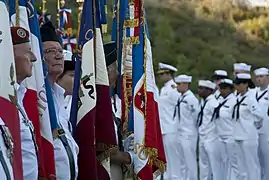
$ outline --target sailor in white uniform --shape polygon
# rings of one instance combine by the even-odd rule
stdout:
[[[181,175],[181,180],[197,180],[198,176],[197,169],[197,159],[196,155],[197,145],[197,136],[198,132],[197,125],[197,119],[199,111],[199,102],[193,93],[189,88],[190,84],[192,81],[192,76],[180,75],[175,78],[175,82],[177,83],[177,89],[181,94],[180,99],[174,99],[177,103],[175,118],[179,123],[178,139],[180,144],[180,159],[181,167],[180,165]]]
[[[261,172],[262,180],[268,180],[269,178],[269,113],[268,109],[269,105],[268,94],[268,86],[269,80],[268,76],[269,74],[268,69],[263,67],[263,68],[256,69],[254,72],[256,77],[256,83],[258,87],[257,89],[256,87],[256,98],[259,104],[261,111],[266,113],[263,115],[265,115],[262,128],[260,128],[258,132],[259,134],[259,158],[261,166]]]
[[[249,87],[252,83],[250,74],[238,73],[234,82],[236,90],[238,91],[237,102],[234,108],[232,116],[235,123],[233,135],[236,143],[237,149],[236,147],[237,155],[238,159],[237,159],[239,170],[238,176],[243,179],[245,178],[251,180],[260,180],[261,178],[260,169],[260,165],[258,157],[258,131],[261,127],[264,116],[255,97],[254,93],[250,92]]]
[[[236,75],[240,73],[251,74],[251,65],[249,65],[245,63],[235,63],[234,66],[234,71],[233,73],[235,78],[236,76]],[[254,84],[251,84],[249,87],[250,92],[255,94],[256,93]],[[235,95],[239,95],[238,94],[237,90],[234,91]]]
[[[215,84],[208,80],[200,80],[198,84],[198,94],[202,99],[200,105],[200,111],[198,116],[199,146],[199,160],[200,176],[200,180],[206,180],[211,179],[211,174],[213,174],[214,180],[220,180],[222,177],[222,173],[220,157],[219,150],[220,143],[218,139],[215,122],[213,119],[214,110],[218,107],[219,104],[215,97],[214,98],[213,92],[215,88]]]
[[[176,104],[178,99],[180,95],[175,88],[176,85],[173,79],[173,73],[177,71],[175,67],[166,64],[160,63],[159,66],[159,71],[157,72],[160,78],[165,84],[160,91],[160,95],[157,101],[158,101],[159,114],[164,146],[167,164],[167,169],[164,175],[164,180],[179,180],[181,177],[179,169],[180,164],[179,161],[180,156],[179,147],[179,143],[177,139],[178,133],[178,124],[179,124],[178,120],[174,118]],[[174,159],[179,159],[177,160]]]
[[[20,124],[21,144],[22,154],[23,176],[24,180],[38,180],[38,149],[36,141],[35,133],[33,124],[29,119],[24,108],[23,101],[25,94],[27,90],[22,82],[28,77],[32,76],[32,71],[33,63],[37,60],[31,49],[29,38],[29,32],[21,27],[11,27],[11,32],[13,44],[14,53],[15,61],[17,82],[14,86],[17,94],[17,107],[19,112]]]
[[[0,117],[0,179],[3,180],[14,180],[13,174],[12,163],[12,157],[14,146],[11,134],[8,128],[5,124],[3,120]]]
[[[223,100],[222,99],[221,92],[220,94],[219,88],[219,84],[221,80],[227,78],[228,76],[227,72],[224,70],[215,70],[214,73],[213,77],[212,75],[212,80],[215,82],[216,86],[216,88],[214,94],[215,98],[219,101]]]
[[[221,155],[223,174],[223,179],[221,180],[236,180],[236,174],[235,174],[238,168],[237,167],[235,153],[235,142],[233,138],[233,134],[234,122],[232,121],[232,117],[233,109],[236,103],[236,97],[233,92],[234,91],[233,82],[231,79],[222,79],[219,84],[220,93],[222,97],[222,99],[219,103],[218,107],[215,109],[214,114],[213,116],[216,123],[217,131],[220,142],[220,146],[219,148]]]

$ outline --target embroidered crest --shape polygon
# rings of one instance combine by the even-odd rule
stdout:
[[[26,32],[22,29],[18,29],[17,31],[17,35],[21,38],[25,38],[26,36]]]

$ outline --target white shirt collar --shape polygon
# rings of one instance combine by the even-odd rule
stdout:
[[[14,86],[17,93],[17,96],[19,103],[22,103],[26,92],[27,90],[24,85],[16,83],[15,84]]]
[[[58,96],[64,96],[65,90],[65,89],[61,87],[61,86],[56,83],[54,83],[52,87],[52,93],[53,93]]]

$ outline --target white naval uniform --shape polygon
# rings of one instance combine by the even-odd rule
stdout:
[[[259,149],[258,147],[259,154],[259,158],[261,166],[261,172],[262,180],[269,180],[269,123],[268,108],[269,106],[268,91],[267,87],[265,90],[260,90],[260,88],[257,88],[256,97],[257,100],[259,104],[259,106],[262,112],[266,112],[264,119],[262,128],[260,128],[258,132],[259,134]]]
[[[202,99],[201,104],[200,103],[201,110],[198,116],[199,136],[199,158],[200,176],[200,180],[206,180],[211,179],[211,174],[213,174],[214,180],[220,180],[222,177],[222,173],[220,157],[220,153],[218,148],[220,144],[219,140],[217,139],[218,137],[216,127],[214,120],[212,120],[212,115],[213,117],[214,110],[218,105],[219,104],[213,94],[210,94],[206,99]]]
[[[223,179],[221,180],[236,180],[236,172],[238,168],[237,165],[236,161],[235,148],[235,142],[233,138],[233,134],[234,122],[232,118],[232,115],[234,107],[236,103],[236,96],[232,93],[227,96],[228,97],[222,98],[222,99],[219,106],[215,116],[216,120],[215,119],[217,130],[217,131],[220,143],[220,147],[219,148],[221,155],[223,174]],[[218,110],[219,113],[217,113]],[[218,114],[219,116],[216,115]]]
[[[222,101],[223,98],[220,93],[219,89],[216,89],[215,93],[214,91],[214,96],[218,101]]]
[[[261,180],[260,170],[260,166],[258,156],[258,131],[254,124],[256,122],[260,122],[264,117],[260,109],[257,101],[255,97],[254,93],[248,90],[244,95],[239,94],[237,97],[237,104],[234,109],[234,115],[233,120],[235,124],[233,135],[235,140],[236,145],[237,161],[239,169],[238,177],[249,180]]]
[[[38,161],[37,154],[31,131],[29,125],[26,124],[23,116],[21,112],[19,110],[20,126],[21,144],[22,152],[22,156],[23,174],[24,180],[37,180],[38,178]],[[18,104],[25,115],[27,116],[26,112],[24,108],[23,103],[24,96],[27,90],[23,85],[15,84],[15,87],[17,92]],[[28,120],[28,116],[26,121],[29,121],[29,123],[32,123]]]
[[[173,80],[167,82],[163,88],[161,90],[161,94],[157,100],[158,104],[159,114],[160,121],[164,147],[167,163],[167,169],[165,173],[164,174],[164,180],[177,180],[181,177],[179,169],[180,164],[179,160],[180,156],[179,147],[179,143],[177,139],[178,131],[178,127],[179,121],[174,118],[175,108],[177,103],[178,102],[174,100],[177,100],[181,94],[177,92],[177,90],[172,88],[172,84],[173,86],[175,84]],[[174,159],[178,159],[178,161],[176,160]]]
[[[70,131],[70,125],[69,118],[70,112],[67,112],[66,107],[65,109],[64,96],[65,90],[57,84],[55,83],[53,86],[52,91],[54,99],[55,110],[56,112],[58,124],[62,127],[65,132],[65,135],[67,139],[69,145],[73,154],[75,165],[75,179],[77,178],[78,172],[77,157],[79,150],[79,149]],[[56,179],[59,180],[68,180],[71,178],[69,162],[68,156],[64,146],[59,138],[55,138],[53,143],[54,145],[54,150],[56,169]]]
[[[180,159],[181,167],[180,165],[181,173],[181,179],[184,180],[197,180],[198,176],[197,169],[197,159],[196,155],[197,143],[197,136],[198,132],[197,125],[197,118],[199,111],[199,102],[198,100],[193,93],[189,90],[180,96],[180,97],[177,102],[177,108],[176,115],[175,119],[179,121],[179,125],[178,138],[180,145]]]
[[[8,168],[10,177],[11,177],[11,180],[14,180],[13,171],[12,167],[11,162],[7,155],[7,148],[5,143],[4,140],[3,135],[1,130],[0,133],[0,152],[1,150],[4,158],[4,160]],[[7,176],[6,175],[3,167],[0,162],[0,179],[3,180],[7,180]],[[1,118],[0,119],[0,126],[5,126],[5,124]]]

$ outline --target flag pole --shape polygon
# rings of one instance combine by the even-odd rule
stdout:
[[[59,1],[61,0],[57,0],[57,16],[56,20],[58,28],[60,27],[60,11],[59,13],[60,9],[60,3],[63,3],[62,2],[62,0],[61,1],[61,2]]]
[[[16,0],[16,5],[15,3],[16,7],[16,26],[20,26],[20,13],[19,4],[19,0]]]
[[[78,11],[77,26],[78,26],[77,29],[77,43],[79,40],[80,24],[81,18],[83,8],[84,0],[76,0],[76,1],[78,4]],[[77,44],[76,47],[77,45],[76,49],[78,49],[78,42]]]

